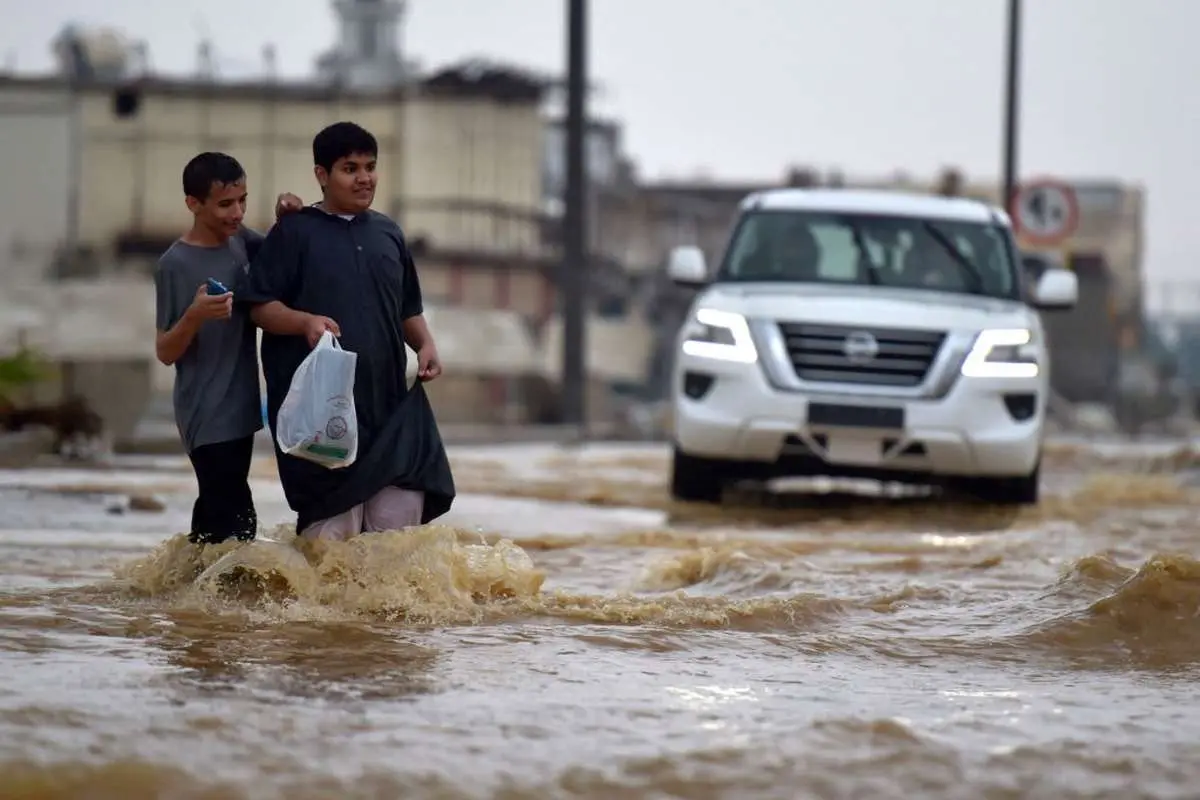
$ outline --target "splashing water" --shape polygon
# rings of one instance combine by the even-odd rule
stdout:
[[[181,535],[170,538],[150,554],[118,569],[115,575],[128,594],[204,606],[261,604],[295,612],[323,611],[429,624],[472,622],[481,617],[481,604],[501,598],[535,598],[545,578],[527,554],[511,542],[463,544],[464,533],[446,526],[431,526],[415,530],[373,533],[342,542],[311,541],[298,537],[260,539],[251,543],[231,542],[215,546],[197,546]],[[275,538],[290,532],[283,526],[274,532]]]

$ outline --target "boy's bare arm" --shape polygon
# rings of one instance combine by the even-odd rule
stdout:
[[[427,323],[422,314],[417,314],[402,321],[401,327],[405,341],[417,354],[418,378],[424,382],[434,380],[442,374],[442,367],[437,349]]]
[[[266,332],[283,336],[303,335],[306,325],[307,314],[290,308],[280,301],[270,301],[252,308],[250,313],[253,323]]]
[[[251,311],[251,318],[255,325],[268,333],[284,336],[304,336],[311,347],[316,345],[325,331],[329,331],[335,336],[341,336],[340,328],[332,319],[292,309],[280,301],[270,301],[254,306]]]
[[[433,344],[433,338],[423,314],[418,314],[402,321],[402,330],[405,342],[416,352],[420,352],[422,348]]]
[[[156,357],[164,365],[171,366],[182,357],[190,346],[199,330],[199,322],[185,315],[176,324],[166,331],[158,331],[156,338]]]
[[[212,295],[207,294],[207,286],[202,285],[198,288],[191,304],[179,319],[168,329],[158,331],[156,338],[156,356],[163,365],[171,366],[183,356],[191,345],[203,324],[210,320],[228,319],[232,312],[232,294]]]

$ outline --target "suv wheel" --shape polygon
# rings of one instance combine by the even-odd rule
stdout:
[[[722,461],[691,456],[681,452],[677,446],[673,453],[671,492],[673,498],[680,501],[719,504],[722,499],[724,484],[724,465]]]
[[[964,488],[968,493],[988,504],[1013,506],[1024,505],[1035,505],[1039,502],[1040,486],[1040,464],[1030,475],[1010,478],[972,478],[965,482]]]

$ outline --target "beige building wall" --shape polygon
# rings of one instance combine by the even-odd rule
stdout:
[[[270,226],[276,194],[288,190],[311,202],[319,198],[312,162],[311,138],[324,125],[343,119],[352,119],[375,133],[380,145],[379,208],[386,212],[399,184],[398,131],[401,124],[398,106],[233,95],[212,97],[168,92],[145,92],[136,116],[124,120],[114,115],[111,92],[88,92],[83,101],[82,239],[100,244],[111,242],[119,232],[139,231],[156,234],[181,230],[189,221],[181,186],[181,171],[190,158],[203,150],[222,150],[236,157],[247,171],[250,199],[246,223],[261,230]]]
[[[704,252],[710,270],[715,270],[725,251],[736,217],[738,200],[723,203],[697,199],[691,200],[635,194],[631,197],[614,199],[603,204],[600,209],[598,246],[604,254],[620,260],[630,272],[645,274],[662,269],[671,250],[677,246],[696,245]]]
[[[399,218],[411,240],[420,237],[444,256],[421,260],[424,287],[431,309],[464,294],[481,310],[503,297],[509,307],[536,309],[544,304],[544,281],[536,269],[506,267],[505,255],[535,255],[540,245],[541,115],[537,102],[503,102],[445,91],[397,97],[324,96],[318,90],[283,87],[271,93],[248,87],[200,87],[166,83],[144,85],[136,115],[118,118],[112,88],[86,88],[74,104],[66,86],[53,80],[0,80],[0,130],[8,147],[3,161],[5,214],[0,223],[0,286],[7,287],[29,272],[30,294],[3,296],[0,337],[7,347],[22,337],[62,362],[101,366],[78,376],[88,397],[118,396],[136,418],[150,393],[170,390],[174,373],[153,360],[153,290],[148,278],[131,276],[118,286],[108,277],[53,287],[31,285],[45,278],[53,250],[67,238],[67,212],[72,181],[71,111],[79,121],[79,244],[95,249],[101,270],[110,270],[118,238],[133,233],[150,240],[177,236],[190,223],[181,188],[182,166],[199,151],[222,150],[236,156],[247,170],[251,200],[246,223],[262,230],[271,225],[275,195],[288,190],[311,202],[318,198],[311,153],[312,136],[327,123],[350,119],[373,131],[380,143],[380,179],[376,208]],[[511,415],[517,392],[508,376],[521,372],[508,352],[490,340],[467,348],[502,377],[470,369],[440,391],[440,404],[454,406],[456,417]],[[102,364],[116,364],[119,357],[141,365],[145,374],[135,379],[114,370],[108,381]],[[64,295],[87,297],[77,312],[62,304]],[[104,412],[122,436],[132,423]],[[441,338],[454,339],[456,323],[447,323]],[[478,313],[456,327],[480,325]],[[22,261],[13,255],[17,250],[31,254]],[[462,352],[445,341],[447,351]]]
[[[474,266],[466,263],[426,261],[419,266],[423,295],[427,303],[483,310],[511,310],[534,322],[544,322],[554,310],[557,293],[557,288],[551,276],[535,265],[491,264],[484,266]]]
[[[70,148],[70,97],[63,88],[0,84],[0,140],[5,146],[0,149],[0,248],[0,286],[35,282],[43,279],[56,251],[67,237],[72,162]]]
[[[531,104],[500,103],[485,99],[472,98],[416,97],[408,103],[407,133],[404,223],[410,237],[428,237],[435,248],[474,249],[496,253],[533,255],[540,251],[540,233],[534,219],[541,206],[541,156],[543,125],[539,107]],[[507,209],[509,215],[496,214],[497,208]]]
[[[204,95],[200,89],[146,88],[137,115],[123,120],[115,115],[110,90],[89,91],[83,99],[82,239],[105,247],[120,233],[136,231],[158,235],[180,230],[189,222],[180,184],[183,165],[202,150],[222,150],[236,157],[247,170],[251,199],[246,222],[256,229],[270,227],[275,195],[288,190],[311,202],[319,198],[311,154],[312,136],[324,125],[341,120],[355,121],[374,133],[380,144],[378,210],[399,216],[410,238],[426,237],[438,248],[530,253],[538,249],[539,231],[533,217],[539,208],[541,115],[537,104],[502,103],[473,97],[431,96],[325,99],[312,92],[282,91],[274,95],[230,89]],[[514,219],[497,221],[495,206],[515,211]]]

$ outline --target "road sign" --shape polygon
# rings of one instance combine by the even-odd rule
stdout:
[[[1061,243],[1075,232],[1079,222],[1079,205],[1074,189],[1065,183],[1052,180],[1038,180],[1023,184],[1018,188],[1012,201],[1011,212],[1015,230],[1019,238],[1033,246],[1053,246]]]

